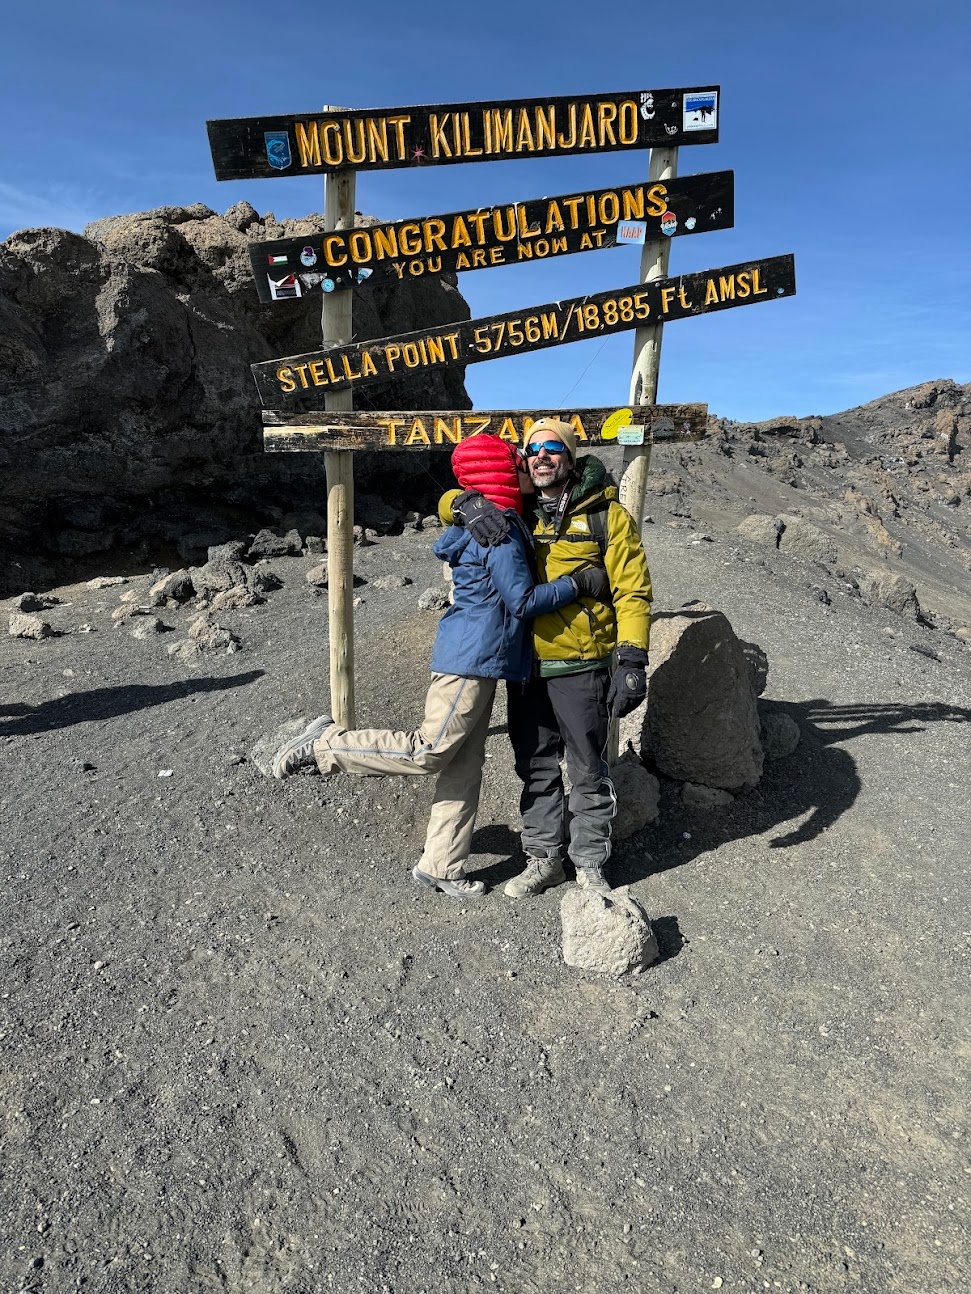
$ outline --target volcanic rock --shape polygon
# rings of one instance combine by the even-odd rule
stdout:
[[[658,959],[660,951],[647,913],[638,901],[632,897],[625,886],[606,895],[578,888],[570,889],[561,899],[562,946],[563,958],[567,965],[616,977],[645,969]]]

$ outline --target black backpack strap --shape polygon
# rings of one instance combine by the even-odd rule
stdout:
[[[609,502],[606,505],[587,514],[590,531],[597,543],[602,560],[605,559],[608,543],[608,516]]]

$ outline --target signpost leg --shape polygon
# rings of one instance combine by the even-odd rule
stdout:
[[[629,399],[632,404],[656,404],[663,324],[658,322],[636,329]],[[620,497],[622,503],[632,515],[639,531],[642,523],[646,482],[650,464],[651,447],[649,443],[643,448],[626,448],[624,452],[624,468]],[[672,239],[662,235],[658,238],[646,238],[641,257],[640,278],[645,283],[667,276]],[[654,183],[674,179],[677,173],[678,148],[652,148],[649,165],[649,182]]]
[[[353,595],[353,522],[354,516],[353,451],[339,450],[325,453],[327,489],[327,538],[331,713],[337,723],[353,728],[355,721]],[[325,226],[329,230],[353,227],[354,222],[356,177],[354,171],[341,171],[325,178]],[[352,338],[352,290],[325,294],[322,311],[323,343],[347,344]],[[349,410],[354,407],[351,389],[326,395],[326,409]]]
[[[657,322],[636,330],[629,398],[631,404],[656,404],[663,323]],[[639,534],[642,526],[646,485],[650,464],[651,446],[649,442],[643,447],[626,447],[623,456],[624,467],[620,490],[620,501],[632,516]],[[662,234],[659,238],[646,238],[641,257],[640,278],[645,283],[667,277],[672,239]],[[655,183],[677,178],[678,148],[652,148],[649,163],[649,182]],[[619,757],[619,723],[612,719],[608,733],[608,762],[613,765]]]

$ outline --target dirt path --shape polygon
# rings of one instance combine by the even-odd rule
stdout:
[[[762,643],[772,664],[767,695],[788,708],[804,734],[795,756],[770,766],[758,791],[722,811],[690,813],[666,791],[661,822],[618,849],[614,867],[656,917],[666,959],[638,981],[614,983],[573,972],[559,960],[559,894],[516,906],[498,892],[466,910],[410,885],[430,787],[391,780],[268,783],[244,754],[284,717],[318,712],[326,695],[326,607],[302,582],[303,558],[275,563],[287,584],[263,606],[225,616],[245,647],[191,671],[165,654],[175,634],[139,643],[109,625],[117,592],[72,588],[50,619],[97,629],[40,643],[0,639],[4,992],[0,1025],[6,1170],[0,1182],[0,1289],[29,1291],[436,1294],[477,1290],[659,1294],[712,1289],[923,1293],[967,1289],[967,893],[971,653],[954,639],[866,607],[833,586],[831,608],[815,599],[820,572],[727,538],[695,545],[661,524],[646,531],[661,607],[700,597],[725,610],[741,636]],[[386,540],[358,555],[361,575],[402,572],[415,584],[389,593],[363,586],[358,619],[359,717],[408,725],[418,716],[435,616],[416,611],[417,594],[439,578],[426,535]],[[511,873],[516,791],[498,715],[477,842],[479,873],[495,884]],[[163,613],[183,633],[189,612]]]

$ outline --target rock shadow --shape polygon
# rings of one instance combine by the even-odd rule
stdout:
[[[684,864],[729,842],[787,826],[770,840],[771,848],[782,849],[812,841],[836,822],[855,803],[862,784],[855,759],[837,744],[874,734],[907,735],[925,730],[931,723],[971,723],[971,710],[941,703],[834,704],[823,697],[804,702],[771,702],[772,708],[789,715],[800,726],[801,742],[792,756],[766,764],[760,786],[723,809],[703,812],[681,803],[676,793],[677,783],[662,781],[662,813],[658,823],[615,847],[611,877],[615,885],[631,883]],[[790,825],[805,814],[803,822]]]
[[[264,675],[264,670],[253,670],[223,678],[207,677],[157,685],[138,684],[101,688],[53,699],[35,707],[18,706],[14,718],[10,718],[10,710],[0,712],[0,737],[31,735],[70,727],[82,722],[99,722],[201,693],[220,691],[247,685]]]

